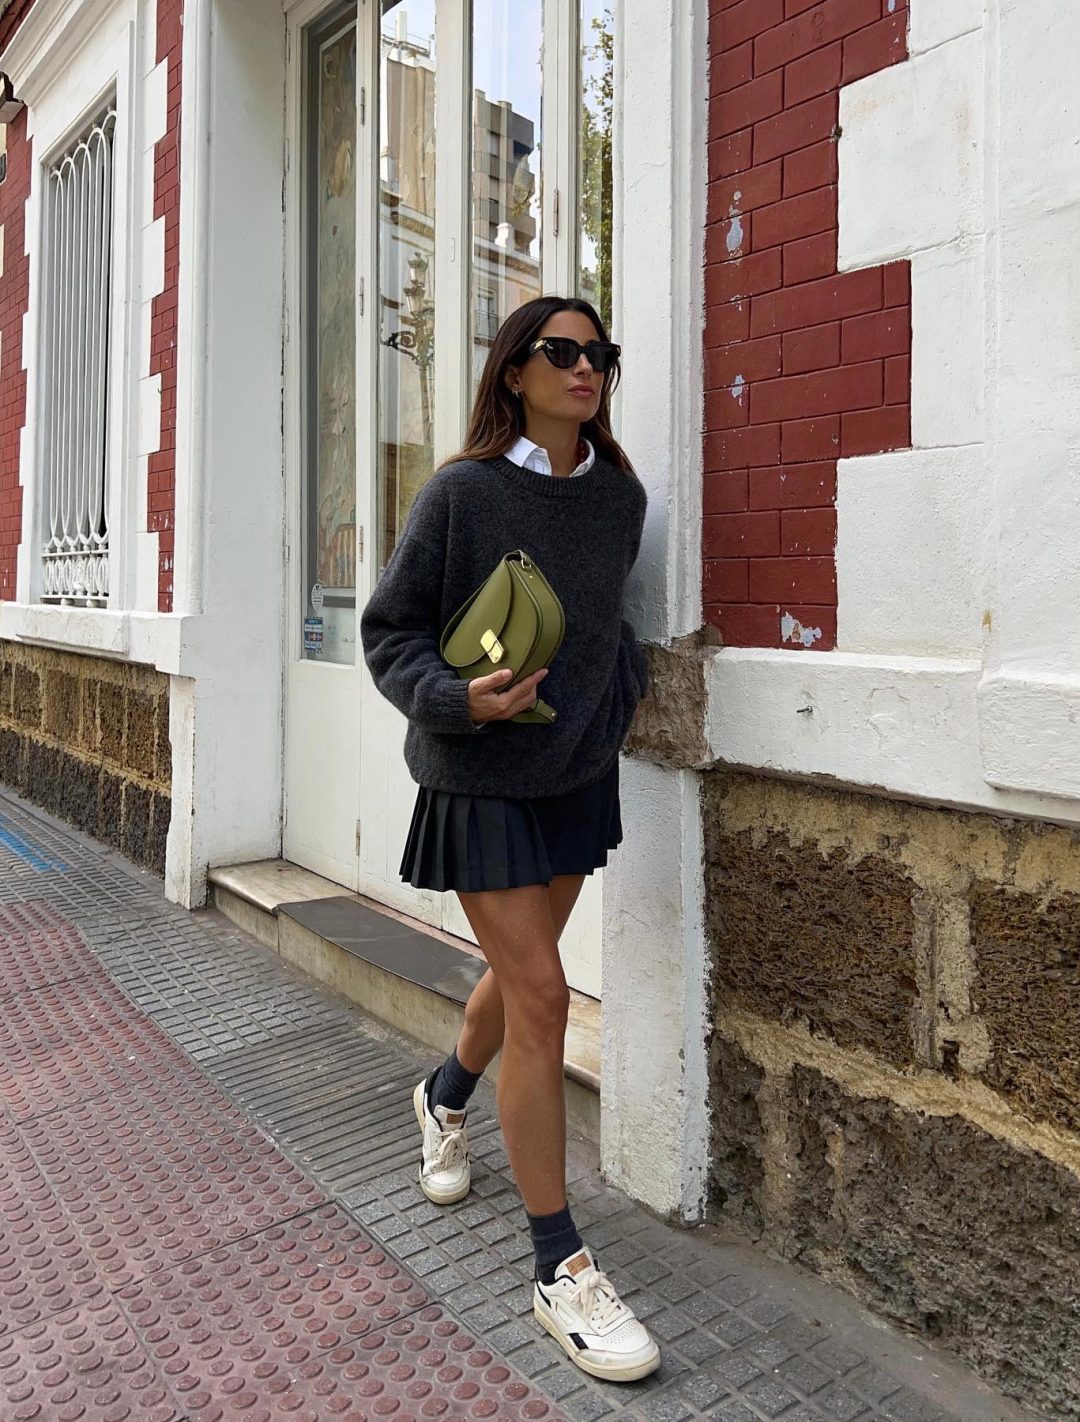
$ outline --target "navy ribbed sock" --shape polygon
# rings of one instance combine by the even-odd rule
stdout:
[[[428,1084],[428,1105],[433,1112],[440,1105],[450,1110],[464,1110],[481,1076],[465,1069],[458,1059],[455,1050],[441,1067],[433,1075]]]
[[[540,1283],[553,1283],[558,1265],[582,1249],[583,1242],[574,1224],[568,1206],[550,1215],[527,1215],[536,1257],[536,1274]]]

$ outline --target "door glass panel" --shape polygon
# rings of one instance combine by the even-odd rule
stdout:
[[[596,307],[607,329],[611,328],[612,300],[612,126],[614,63],[614,18],[611,0],[581,0],[580,17],[581,51],[581,106],[579,140],[579,294]]]
[[[306,56],[303,116],[305,165],[303,346],[304,380],[302,655],[307,660],[353,664],[356,650],[356,439],[355,416],[356,360],[355,318],[356,228],[356,10],[345,6],[305,32]]]
[[[380,49],[378,307],[380,350],[378,402],[378,504],[379,572],[389,559],[416,494],[432,472],[435,363],[434,289],[435,200],[435,0],[382,1]]]
[[[476,389],[494,333],[511,310],[541,294],[541,122],[542,0],[473,0],[473,139],[472,143],[473,263],[470,306],[472,314],[472,393]]]

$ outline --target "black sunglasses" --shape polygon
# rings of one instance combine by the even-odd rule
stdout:
[[[560,369],[570,369],[576,364],[583,353],[596,373],[606,374],[613,368],[621,355],[621,347],[617,344],[605,341],[591,340],[583,345],[570,338],[562,337],[540,337],[527,347],[527,356],[542,351],[553,366]]]

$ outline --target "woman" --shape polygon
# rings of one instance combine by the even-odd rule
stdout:
[[[501,326],[486,362],[463,451],[437,470],[415,499],[402,535],[360,620],[365,660],[380,691],[408,717],[405,759],[418,790],[399,874],[415,887],[456,892],[489,966],[469,1000],[456,1051],[414,1090],[414,1106],[422,1134],[421,1189],[436,1204],[459,1201],[471,1188],[465,1114],[470,1092],[501,1047],[497,1105],[512,1170],[525,1205],[536,1255],[534,1311],[538,1320],[584,1371],[609,1380],[637,1380],[659,1367],[659,1349],[605,1276],[573,1225],[565,1189],[564,1039],[569,999],[557,945],[584,881],[622,839],[618,790],[619,754],[635,709],[648,687],[647,662],[622,609],[624,584],[639,550],[647,494],[611,431],[608,407],[620,357],[591,304],[544,296],[519,307]],[[552,663],[507,690],[511,667],[466,681],[441,660],[439,632],[506,552],[520,548],[532,556],[564,604],[565,638]],[[536,704],[543,681],[543,698],[558,714],[550,723],[512,723],[511,716]]]

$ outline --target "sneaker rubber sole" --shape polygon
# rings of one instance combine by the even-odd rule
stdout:
[[[422,1191],[431,1202],[438,1205],[448,1205],[459,1201],[467,1196],[471,1188],[471,1178],[467,1178],[463,1187],[444,1192],[437,1189],[423,1175],[423,1159],[418,1169],[418,1180]],[[426,1124],[424,1097],[425,1081],[421,1081],[414,1090],[413,1097],[414,1111],[422,1137],[424,1133]]]
[[[617,1382],[629,1382],[639,1380],[657,1371],[661,1361],[659,1349],[654,1342],[649,1349],[642,1349],[616,1362],[603,1362],[589,1358],[569,1339],[554,1316],[539,1300],[534,1297],[534,1316],[539,1324],[564,1350],[574,1364],[587,1373],[600,1379]]]

